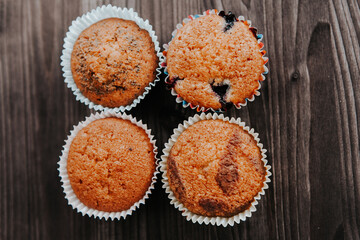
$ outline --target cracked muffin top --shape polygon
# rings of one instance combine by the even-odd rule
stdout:
[[[140,28],[134,21],[117,18],[107,18],[92,25],[83,31],[75,42],[71,56],[71,69],[74,80],[81,93],[91,101],[96,104],[111,108],[129,105],[139,96],[142,95],[146,88],[156,77],[156,70],[158,63],[158,58],[156,54],[154,44],[149,34],[146,30]]]
[[[151,184],[153,175],[155,170],[155,157],[153,151],[153,147],[145,130],[139,127],[127,120],[116,118],[106,118],[93,121],[79,132],[72,141],[68,155],[67,168],[70,183],[74,192],[80,201],[88,207],[102,211],[111,212],[123,211],[128,209],[143,197]]]
[[[229,217],[244,211],[249,208],[254,198],[261,190],[265,181],[266,171],[262,158],[261,152],[253,136],[238,125],[221,120],[202,120],[188,127],[178,138],[170,151],[167,162],[167,173],[169,185],[175,196],[188,210],[196,214],[211,217]]]
[[[178,29],[176,34],[169,44],[169,48],[166,54],[167,68],[169,76],[168,83],[185,101],[190,103],[194,106],[199,106],[216,110],[221,109],[225,110],[233,105],[239,106],[239,104],[246,102],[246,98],[252,98],[259,86],[259,79],[261,82],[265,62],[260,51],[261,47],[258,42],[255,28],[250,28],[246,23],[237,20],[234,14],[225,15],[223,11],[217,15],[208,15],[202,16],[186,23],[182,28]]]

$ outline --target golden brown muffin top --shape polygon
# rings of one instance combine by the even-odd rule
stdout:
[[[68,174],[73,191],[82,203],[91,208],[108,212],[113,212],[127,210],[135,203],[142,199],[151,184],[153,175],[155,170],[155,157],[153,151],[153,147],[145,130],[139,127],[127,120],[116,118],[104,118],[106,119],[95,120],[85,127],[76,135],[71,144],[67,162],[67,168]]]
[[[74,45],[71,57],[71,68],[74,80],[77,86],[85,97],[94,103],[99,104],[105,107],[116,107],[129,105],[140,95],[144,92],[146,87],[155,79],[158,62],[158,58],[156,54],[154,44],[147,30],[142,29],[133,21],[116,18],[109,18],[98,22],[85,29],[79,36]]]
[[[167,174],[169,181],[169,185],[175,196],[188,210],[196,214],[212,217],[218,216],[229,217],[237,214],[249,208],[251,203],[263,186],[265,179],[266,172],[259,147],[253,137],[240,126],[223,120],[202,120],[190,126],[180,135],[171,149],[167,162]]]
[[[176,34],[170,43],[167,53],[167,68],[169,75],[169,82],[173,84],[176,92],[186,101],[195,106],[198,105],[207,108],[219,109],[230,103],[237,105],[241,103],[245,103],[245,98],[251,98],[255,93],[259,86],[259,80],[263,80],[261,75],[264,71],[264,62],[257,39],[247,25],[241,21],[236,21],[235,16],[231,19],[230,24],[227,18],[216,15],[206,15],[186,23],[182,28],[178,29]]]

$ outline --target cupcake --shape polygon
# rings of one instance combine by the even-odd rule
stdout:
[[[152,139],[145,127],[128,116],[114,115],[94,115],[89,118],[85,124],[81,124],[76,127],[76,133],[73,132],[64,148],[65,150],[61,158],[59,171],[63,182],[63,186],[66,191],[66,196],[72,206],[80,210],[84,214],[117,218],[124,217],[129,214],[145,200],[154,184],[156,171],[156,148]]]
[[[115,18],[109,18],[100,21],[92,25],[83,31],[75,42],[71,57],[71,69],[75,83],[85,97],[97,104],[111,108],[129,105],[139,96],[144,92],[146,86],[155,79],[158,62],[158,58],[156,54],[154,45],[149,34],[146,30],[140,28],[134,21]]]
[[[109,5],[95,10],[74,21],[65,40],[62,62],[65,80],[73,90],[78,99],[96,110],[104,110],[110,108],[119,111],[129,110],[133,107],[141,100],[150,89],[154,82],[158,80],[157,75],[159,71],[159,60],[160,56],[157,38],[148,22],[141,19],[132,10],[117,8]]]
[[[216,10],[204,12],[204,15],[199,15],[191,16],[183,22],[173,34],[173,38],[167,47],[165,45],[166,64],[168,76],[167,82],[169,87],[174,91],[180,100],[186,107],[189,103],[192,108],[196,107],[204,112],[209,109],[216,110],[225,110],[234,105],[239,108],[241,105],[245,105],[247,100],[253,100],[255,95],[259,95],[260,81],[264,80],[263,73],[267,71],[264,65],[268,60],[262,56],[266,53],[260,49],[264,46],[260,41],[263,35],[258,34],[255,28],[250,27],[249,22],[237,18],[230,11],[227,15],[222,11],[217,14]]]
[[[264,189],[268,187],[270,172],[268,171],[270,167],[266,166],[265,153],[256,134],[244,127],[240,120],[233,119],[230,121],[222,115],[203,115],[191,118],[177,129],[167,144],[162,157],[161,170],[164,171],[163,178],[164,185],[173,204],[180,209],[187,218],[195,222],[227,225],[244,220],[246,216],[251,216],[251,212],[255,210],[256,200],[260,199],[260,194],[264,194]]]

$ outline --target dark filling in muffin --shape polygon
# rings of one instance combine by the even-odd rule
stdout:
[[[177,81],[180,80],[184,80],[182,79],[177,76],[175,77],[168,78],[167,82],[166,80],[167,88],[170,89],[174,88]]]
[[[253,27],[250,27],[249,29],[253,34],[256,39],[258,39],[257,34],[257,29]]]
[[[219,101],[222,107],[222,110],[227,110],[231,108],[232,107],[232,103],[230,102],[226,102],[225,97],[228,90],[230,86],[227,84],[223,82],[221,83],[216,83],[215,81],[211,81],[213,82],[210,82],[211,87],[214,93],[219,97]]]
[[[209,82],[210,85],[214,93],[219,97],[219,101],[222,107],[220,108],[225,111],[231,108],[233,105],[231,102],[227,102],[225,99],[226,94],[230,86],[226,83],[222,82],[218,82],[213,79],[212,78]],[[174,88],[177,82],[178,81],[185,80],[177,76],[174,77],[169,77],[167,81],[166,82],[166,86],[169,90]]]
[[[235,21],[239,21],[235,18],[237,17],[230,11],[226,15],[224,11],[220,11],[218,15],[224,18],[226,22],[225,27],[223,31],[226,32],[232,28],[234,24]]]

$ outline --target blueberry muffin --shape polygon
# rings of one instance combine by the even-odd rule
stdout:
[[[247,22],[239,21],[231,12],[227,16],[223,11],[218,14],[206,15],[200,17],[186,23],[179,29],[174,37],[169,44],[168,50],[166,54],[166,61],[169,78],[167,83],[175,90],[177,94],[187,102],[193,105],[216,110],[221,109],[226,109],[234,105],[238,106],[253,97],[260,84],[265,63],[261,49],[262,45],[258,43],[258,40],[255,28],[249,28]]]
[[[145,130],[127,120],[112,117],[93,121],[85,127],[76,135],[71,144],[68,156],[67,165],[67,171],[71,186],[78,199],[85,205],[91,208],[107,212],[117,212],[127,210],[138,201],[142,199],[151,184],[156,165],[152,144]]]
[[[146,30],[140,28],[134,21],[117,18],[107,18],[92,25],[83,31],[75,42],[71,56],[71,69],[74,81],[83,95],[91,101],[96,104],[111,108],[129,105],[139,96],[142,95],[146,88],[156,77],[156,69],[158,65],[158,58],[156,54],[154,44],[149,34]]]
[[[190,211],[195,214],[211,217],[230,217],[244,211],[250,207],[255,197],[261,190],[264,184],[266,175],[266,170],[262,158],[261,152],[254,137],[238,125],[221,120],[202,120],[190,126],[179,136],[169,152],[167,163],[167,174],[169,186],[177,199]]]

